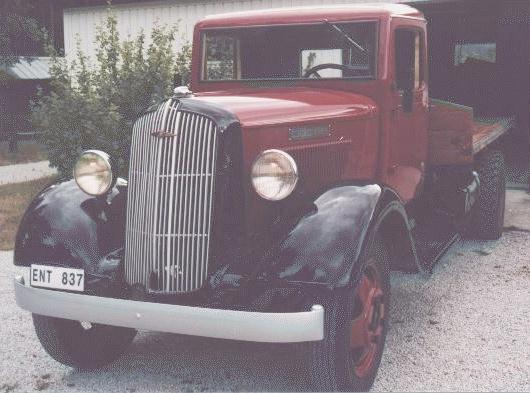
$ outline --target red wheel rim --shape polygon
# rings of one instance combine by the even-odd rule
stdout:
[[[354,318],[352,322],[350,344],[350,350],[353,362],[354,372],[359,378],[363,378],[370,374],[376,362],[382,343],[382,337],[384,326],[384,315],[385,309],[383,288],[380,275],[376,266],[372,264],[368,264],[363,273],[355,292],[356,302],[356,308]]]

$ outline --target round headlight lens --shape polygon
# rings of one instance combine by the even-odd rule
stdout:
[[[251,175],[252,183],[256,191],[262,198],[272,201],[279,201],[289,196],[295,188],[298,180],[298,172],[296,163],[292,157],[284,151],[278,150],[266,150],[260,154],[253,164]]]
[[[106,153],[96,150],[90,150],[82,153],[76,163],[74,169],[74,178],[78,186],[86,193],[93,196],[97,196],[102,195],[108,192],[112,186],[113,176],[110,158]]]

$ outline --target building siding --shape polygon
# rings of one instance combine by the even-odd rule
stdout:
[[[165,1],[119,5],[113,7],[118,23],[118,29],[121,37],[135,36],[142,30],[148,35],[154,23],[165,24],[179,24],[179,38],[175,44],[175,49],[179,48],[185,40],[191,41],[195,23],[207,15],[229,12],[256,9],[291,7],[311,5],[357,3],[366,2],[361,0],[223,0],[214,1],[204,0],[195,1],[189,0],[169,0]],[[64,37],[65,53],[68,58],[75,55],[78,40],[83,53],[93,57],[96,48],[94,43],[96,32],[96,26],[102,23],[107,13],[107,7],[97,6],[98,7],[66,8],[63,13],[64,23]],[[372,0],[369,2],[389,2],[389,0]],[[145,42],[149,44],[149,38]]]

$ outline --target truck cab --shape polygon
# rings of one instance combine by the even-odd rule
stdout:
[[[319,8],[294,9],[278,11],[272,21],[270,13],[252,12],[208,18],[197,25],[194,38],[192,91],[199,93],[226,95],[235,104],[238,96],[246,98],[251,94],[266,100],[268,94],[276,94],[271,101],[284,99],[284,105],[279,104],[275,114],[284,128],[294,123],[335,127],[329,135],[303,139],[334,144],[341,140],[351,142],[349,160],[345,165],[348,177],[371,179],[376,178],[394,188],[406,203],[416,195],[422,181],[427,159],[428,92],[426,46],[426,23],[421,13],[410,7],[402,5],[327,7],[325,12]],[[247,116],[262,117],[264,123],[273,121],[265,101],[258,112],[247,104],[240,106],[246,114],[238,114],[245,129]],[[365,121],[367,126],[357,127],[348,124],[357,120],[353,112],[366,107]],[[295,119],[288,111],[289,106],[296,114]],[[303,145],[304,141],[297,143],[291,140],[291,145]]]
[[[133,339],[137,329],[251,341],[302,344],[310,372],[310,388],[318,390],[369,390],[379,367],[389,322],[390,269],[428,274],[438,260],[461,235],[492,239],[501,236],[504,211],[505,180],[503,156],[488,147],[503,131],[498,125],[483,126],[474,120],[472,108],[428,98],[426,22],[421,13],[407,5],[380,5],[314,7],[235,13],[208,17],[197,24],[194,33],[191,86],[177,88],[174,95],[146,110],[133,126],[128,179],[116,179],[111,157],[102,151],[84,151],[74,169],[74,179],[62,180],[44,190],[27,209],[16,239],[15,265],[28,267],[28,276],[14,279],[18,305],[34,314],[35,329],[46,351],[60,362],[80,368],[98,368],[117,358]]]

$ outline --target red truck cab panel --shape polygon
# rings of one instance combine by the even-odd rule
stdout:
[[[396,190],[405,203],[413,199],[421,186],[427,161],[428,147],[428,86],[426,77],[427,71],[425,20],[417,18],[405,18],[395,17],[390,21],[390,36],[387,62],[389,69],[389,79],[390,83],[389,98],[381,112],[384,118],[382,123],[387,125],[382,127],[384,152],[380,156],[382,162],[381,169],[381,178],[384,183]]]
[[[367,180],[379,182],[393,188],[403,201],[407,202],[415,196],[422,182],[427,153],[427,118],[426,45],[425,22],[420,12],[405,5],[352,5],[326,7],[325,11],[320,7],[285,10],[265,14],[255,11],[209,17],[198,23],[195,28],[192,64],[193,73],[191,85],[198,98],[218,104],[235,113],[242,124],[245,167],[248,171],[257,154],[268,146],[284,149],[300,159],[303,172],[310,174],[306,179],[311,190],[321,189],[334,181],[345,181]],[[281,87],[265,81],[257,88],[245,80],[213,81],[203,80],[202,66],[204,51],[202,44],[203,33],[212,29],[242,28],[275,25],[322,24],[326,20],[332,23],[347,22],[375,22],[377,27],[376,70],[372,80],[324,79],[296,79]],[[422,79],[412,88],[412,110],[404,110],[403,101],[404,88],[396,83],[396,59],[405,57],[395,56],[395,33],[404,29],[417,32],[418,37],[410,40],[411,47],[404,60],[415,59],[409,66],[418,68],[410,72]],[[289,129],[293,127],[305,127],[312,124],[332,128],[330,135],[321,139],[300,142],[289,140]],[[323,155],[318,168],[314,167],[314,161],[303,158],[310,154]],[[404,70],[407,64],[401,64],[402,77],[408,75]],[[306,162],[312,162],[309,170]]]

